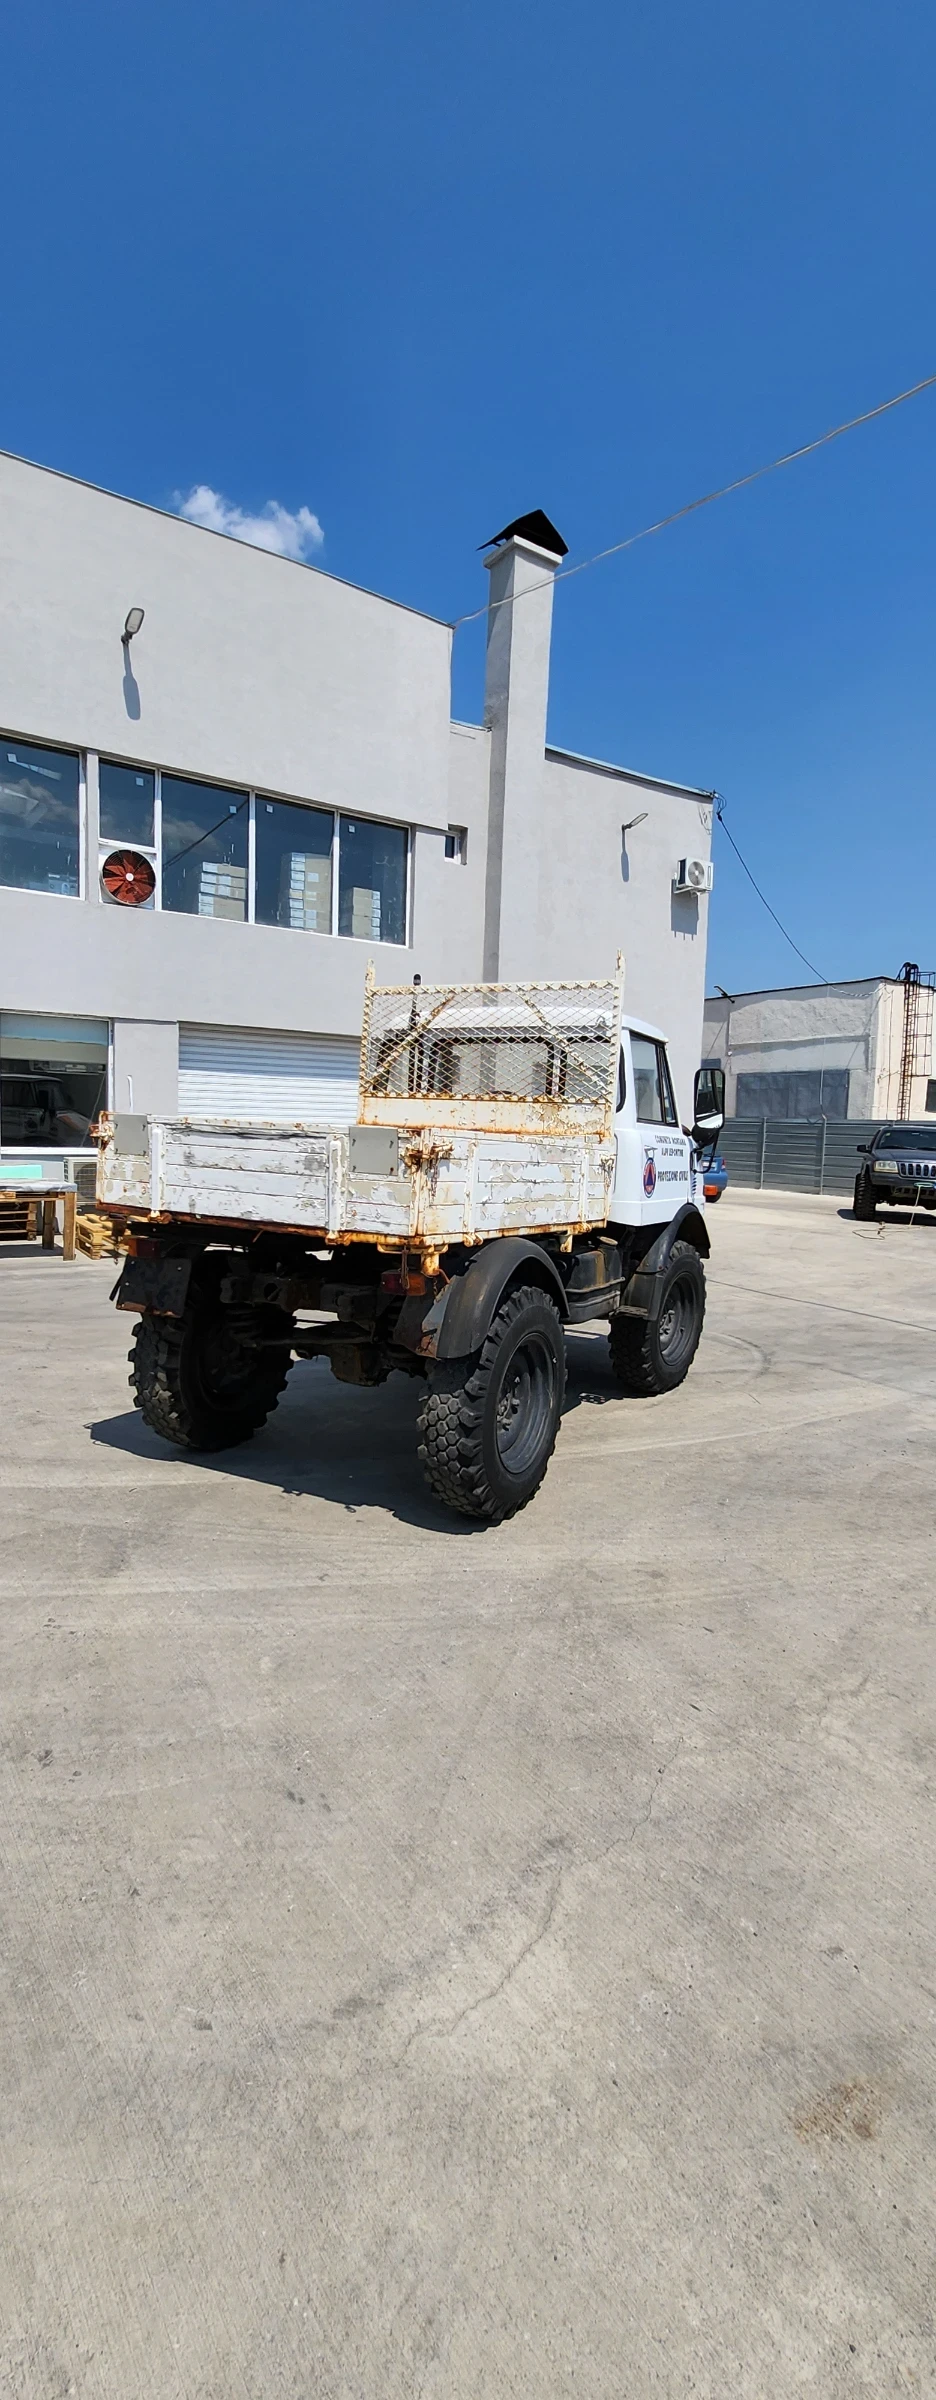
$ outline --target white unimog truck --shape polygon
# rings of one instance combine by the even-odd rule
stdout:
[[[97,1202],[117,1219],[128,1256],[114,1294],[118,1308],[139,1313],[131,1350],[131,1388],[148,1426],[183,1449],[216,1451],[247,1439],[274,1409],[294,1357],[326,1357],[339,1380],[372,1386],[398,1368],[422,1381],[419,1454],[433,1492],[452,1508],[496,1523],[525,1505],[542,1482],[557,1433],[565,1386],[564,1327],[608,1318],[612,1371],[625,1391],[658,1395],[685,1377],[702,1333],[707,1226],[693,1195],[693,1148],[721,1130],[724,1086],[717,1069],[697,1075],[692,1137],[679,1125],[662,1034],[622,1015],[622,967],[612,979],[587,983],[378,988],[368,972],[362,1040],[358,1123],[347,1127],[111,1115],[101,1120]]]

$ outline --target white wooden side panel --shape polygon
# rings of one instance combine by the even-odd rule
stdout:
[[[458,1132],[445,1140],[414,1140],[408,1156],[404,1140],[400,1172],[390,1177],[350,1172],[347,1133],[151,1120],[152,1164],[105,1149],[100,1166],[100,1196],[141,1213],[160,1211],[224,1222],[291,1225],[337,1238],[343,1234],[443,1244],[524,1231],[606,1222],[614,1145],[597,1139],[494,1137]]]

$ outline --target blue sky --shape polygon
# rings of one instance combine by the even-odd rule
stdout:
[[[485,598],[477,545],[511,514],[543,505],[579,558],[934,370],[936,11],[922,0],[876,1],[675,0],[653,8],[609,0],[473,0],[470,8],[426,0],[161,0],[158,9],[55,0],[43,10],[6,11],[0,46],[5,107],[0,444],[160,506],[202,484],[244,511],[309,511],[308,553],[336,573],[451,618]],[[815,457],[569,583],[556,594],[550,740],[725,793],[733,835],[802,949],[832,978],[936,963],[936,501],[936,390]],[[718,836],[709,977],[733,988],[805,977]],[[474,627],[456,637],[454,710],[479,714],[483,642]]]

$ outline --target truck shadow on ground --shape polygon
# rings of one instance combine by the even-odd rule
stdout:
[[[397,1375],[375,1390],[345,1387],[333,1378],[324,1362],[299,1362],[293,1367],[285,1394],[265,1428],[251,1441],[222,1453],[183,1453],[160,1441],[134,1409],[88,1425],[91,1441],[138,1460],[175,1463],[180,1474],[210,1474],[280,1491],[286,1496],[310,1496],[349,1512],[383,1508],[407,1525],[464,1536],[495,1530],[482,1521],[459,1517],[436,1502],[423,1481],[417,1455],[419,1386]],[[569,1369],[564,1417],[583,1404],[627,1403],[612,1380],[605,1334],[574,1332],[568,1340]],[[558,1455],[548,1471],[554,1474],[561,1459],[561,1431]]]

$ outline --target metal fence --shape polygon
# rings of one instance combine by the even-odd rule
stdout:
[[[797,1120],[728,1118],[717,1143],[732,1182],[741,1187],[851,1196],[860,1162],[857,1144],[871,1140],[881,1121],[819,1119]]]

